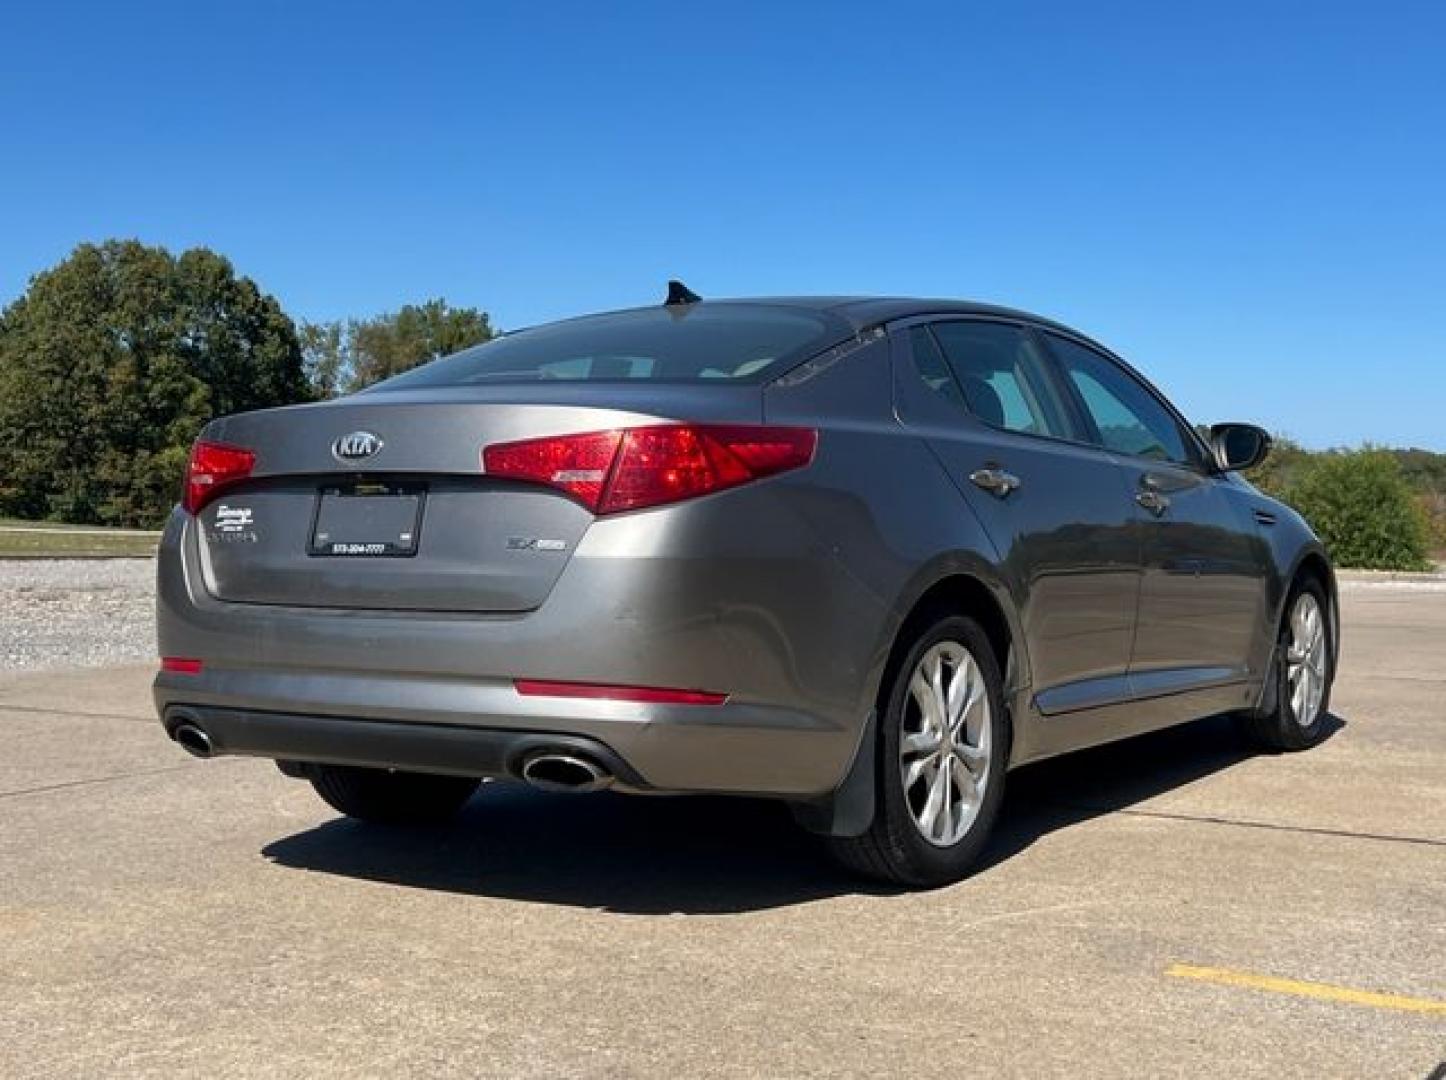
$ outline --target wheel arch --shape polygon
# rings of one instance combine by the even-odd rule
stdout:
[[[880,692],[901,660],[914,636],[931,620],[941,615],[958,614],[973,617],[979,622],[990,642],[1002,672],[1007,672],[1015,650],[1015,635],[1012,622],[995,590],[978,577],[966,572],[955,572],[938,579],[915,598],[895,631],[882,678],[879,685]]]
[[[1332,564],[1323,546],[1315,542],[1301,547],[1289,564],[1288,572],[1282,575],[1269,629],[1270,652],[1262,680],[1259,698],[1251,713],[1255,716],[1269,715],[1277,706],[1279,688],[1281,657],[1276,641],[1289,604],[1299,581],[1308,580],[1318,583],[1326,596],[1332,671],[1338,670],[1340,650],[1340,610],[1337,584]]]
[[[929,568],[916,577],[914,586],[904,591],[878,650],[882,658],[871,684],[871,705],[852,764],[838,788],[821,799],[792,804],[796,820],[810,831],[831,836],[858,836],[868,828],[875,811],[875,766],[880,698],[915,637],[932,619],[949,614],[969,615],[979,621],[996,654],[1005,684],[1007,760],[1012,756],[1014,740],[1013,706],[1019,689],[1028,685],[1028,660],[1017,618],[1006,587],[983,566],[951,558]]]
[[[949,560],[916,579],[914,588],[906,592],[898,607],[899,617],[888,640],[886,656],[874,688],[875,707],[913,640],[926,624],[942,615],[967,615],[979,622],[991,644],[1003,679],[1011,757],[1015,743],[1016,709],[1021,692],[1031,684],[1028,649],[1011,593],[990,567],[969,561]]]
[[[1276,626],[1284,618],[1285,607],[1297,583],[1307,579],[1316,581],[1326,594],[1332,656],[1332,669],[1338,667],[1340,644],[1340,617],[1338,588],[1332,564],[1323,548],[1312,546],[1303,550],[1297,557],[1286,581],[1276,615]]]

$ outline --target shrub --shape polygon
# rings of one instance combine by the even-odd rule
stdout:
[[[1419,499],[1421,510],[1427,522],[1428,542],[1432,554],[1439,558],[1446,554],[1446,492],[1434,490],[1420,492]]]
[[[1289,487],[1310,465],[1318,455],[1305,449],[1288,436],[1277,434],[1272,437],[1272,449],[1263,461],[1245,474],[1248,480],[1263,492],[1279,499]]]
[[[1368,448],[1356,451],[1330,453],[1318,456],[1289,483],[1283,493],[1284,500],[1300,512],[1321,537],[1337,563],[1344,567],[1393,570],[1427,570],[1427,527],[1417,499],[1405,479],[1398,460],[1387,451]]]

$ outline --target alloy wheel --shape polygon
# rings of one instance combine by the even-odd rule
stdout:
[[[1303,727],[1309,727],[1315,722],[1324,694],[1326,683],[1326,637],[1323,613],[1316,597],[1309,592],[1304,592],[1297,599],[1291,611],[1289,636],[1286,658],[1291,711],[1297,723]]]
[[[968,833],[978,815],[990,777],[991,745],[991,708],[983,674],[967,647],[953,641],[941,641],[929,648],[919,660],[911,676],[899,744],[899,765],[905,799],[915,826],[927,842],[940,847],[952,847]]]

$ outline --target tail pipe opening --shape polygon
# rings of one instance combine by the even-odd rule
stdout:
[[[612,785],[614,778],[609,772],[591,760],[572,754],[541,752],[528,757],[521,769],[522,778],[533,787],[543,790],[574,793],[583,793],[603,790]]]
[[[172,739],[182,748],[195,757],[205,759],[214,756],[214,748],[210,738],[205,731],[194,723],[184,722],[177,725],[171,733]]]

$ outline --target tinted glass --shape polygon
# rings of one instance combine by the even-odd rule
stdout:
[[[1080,396],[1098,431],[1100,444],[1111,451],[1154,459],[1193,464],[1196,458],[1174,418],[1146,388],[1111,360],[1090,349],[1063,338],[1050,334],[1050,344]]]
[[[483,383],[598,380],[660,380],[669,381],[760,380],[848,336],[844,325],[816,312],[764,305],[697,305],[688,307],[656,308],[573,319],[511,334],[420,367],[379,384],[374,389],[395,390]]]
[[[950,371],[934,337],[927,327],[917,326],[910,330],[911,348],[915,366],[923,382],[933,390],[960,408],[966,407],[960,388]]]
[[[985,423],[1011,431],[1062,438],[1070,437],[1063,407],[1049,378],[1047,365],[1030,336],[1018,327],[988,322],[951,321],[934,324],[933,329],[971,411]]]

